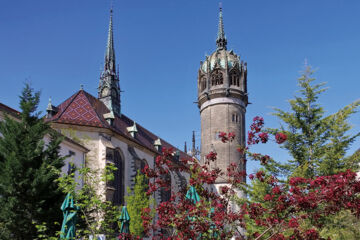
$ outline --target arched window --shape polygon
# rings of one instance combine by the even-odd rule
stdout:
[[[161,198],[161,202],[169,201],[171,197],[171,178],[170,174],[166,174],[164,177],[164,179],[167,183],[167,186],[169,187],[165,187],[161,188],[160,192]]]
[[[240,86],[239,83],[239,77],[240,79],[239,74],[239,73],[235,71],[232,71],[230,75],[230,85],[233,85]]]
[[[114,172],[114,178],[112,181],[108,181],[107,183],[107,187],[113,190],[112,199],[111,197],[112,201],[115,205],[123,205],[124,203],[124,196],[125,184],[124,171],[125,165],[124,167],[124,162],[119,151],[119,150],[108,148],[106,150],[106,163],[108,164],[112,164],[117,168]]]
[[[212,74],[211,80],[212,84],[212,86],[217,85],[223,84],[223,77],[222,73],[218,70],[215,70]]]
[[[201,91],[204,91],[206,88],[207,83],[206,82],[206,77],[202,77],[201,80]]]

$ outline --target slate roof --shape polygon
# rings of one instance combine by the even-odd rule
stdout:
[[[106,121],[103,115],[110,112],[103,102],[99,100],[84,90],[80,90],[62,103],[57,107],[58,111],[52,118],[48,119],[48,121],[59,123],[102,128],[109,129],[130,140],[137,143],[151,151],[157,153],[159,153],[154,146],[154,141],[158,139],[159,137],[137,123],[136,124],[138,131],[134,139],[127,130],[127,127],[133,127],[134,121],[122,113],[120,117],[116,115],[112,126]],[[162,147],[169,148],[171,147],[177,150],[176,148],[161,138]],[[180,158],[189,157],[187,154],[179,150]]]

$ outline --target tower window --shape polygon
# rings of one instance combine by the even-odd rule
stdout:
[[[230,81],[230,85],[233,85],[240,86],[239,75],[237,72],[232,72],[231,74]]]
[[[203,77],[201,79],[201,91],[204,91],[206,88],[207,83],[206,85],[206,79],[207,78]]]
[[[212,74],[211,83],[212,81],[212,86],[216,85],[220,85],[223,84],[223,78],[222,73],[218,70],[217,70]]]
[[[235,122],[235,114],[232,114],[232,122]]]

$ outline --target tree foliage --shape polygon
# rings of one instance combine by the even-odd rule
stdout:
[[[284,173],[285,177],[294,176],[310,177],[334,174],[349,169],[356,169],[358,165],[354,158],[350,157],[345,157],[350,146],[360,134],[358,133],[352,135],[348,132],[352,127],[348,121],[351,116],[358,111],[360,101],[356,101],[344,107],[335,113],[327,116],[326,117],[324,108],[319,103],[319,97],[326,89],[324,87],[325,83],[314,84],[313,71],[310,66],[305,66],[305,70],[297,81],[300,88],[299,93],[294,99],[289,100],[290,110],[287,111],[276,108],[274,115],[281,120],[281,128],[268,130],[274,134],[281,132],[285,133],[289,139],[281,146],[288,151],[291,157],[289,161],[283,164],[278,164],[280,172]]]
[[[135,185],[133,191],[129,187],[127,190],[129,195],[125,197],[126,202],[128,211],[131,218],[130,225],[130,231],[132,235],[142,237],[144,233],[144,229],[142,223],[143,221],[141,217],[142,210],[150,207],[150,201],[151,203],[149,196],[145,193],[147,192],[148,184],[147,177],[143,174],[138,171],[135,180]]]
[[[60,187],[64,193],[71,193],[74,198],[76,206],[80,208],[77,214],[78,222],[76,226],[76,237],[86,240],[91,236],[104,235],[108,239],[115,239],[118,234],[119,217],[121,212],[119,206],[114,205],[110,200],[106,199],[106,183],[114,179],[113,172],[117,169],[112,164],[108,164],[104,169],[92,169],[83,165],[79,168],[74,168],[71,174],[62,176],[58,180]],[[78,172],[78,178],[75,177],[75,172]]]
[[[35,225],[44,223],[48,223],[47,234],[54,234],[60,227],[53,222],[61,222],[62,214],[60,209],[61,203],[65,196],[59,188],[56,180],[59,176],[60,170],[63,165],[64,158],[59,155],[60,144],[63,139],[55,132],[50,130],[50,126],[41,119],[36,111],[38,106],[40,93],[35,91],[27,84],[20,95],[20,104],[21,112],[18,119],[5,115],[4,121],[0,123],[0,132],[3,136],[0,139],[0,239],[34,239],[37,233]],[[49,142],[45,143],[44,138],[49,137]]]

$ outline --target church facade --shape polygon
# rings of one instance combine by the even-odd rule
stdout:
[[[163,148],[175,148],[174,161],[190,155],[177,149],[125,115],[121,110],[121,99],[120,78],[117,70],[113,35],[112,12],[111,10],[104,67],[99,80],[98,93],[96,97],[81,89],[56,106],[49,102],[47,109],[46,121],[50,123],[52,128],[60,132],[66,137],[61,150],[63,155],[73,153],[71,158],[68,159],[63,170],[65,174],[70,162],[74,162],[76,166],[85,165],[93,169],[103,170],[109,163],[114,165],[118,168],[114,174],[114,181],[99,186],[105,199],[113,201],[117,205],[125,205],[124,198],[127,193],[127,187],[133,187],[136,174],[146,165],[153,168],[156,156],[160,155]],[[201,145],[200,162],[204,162],[206,155],[212,151],[217,153],[218,158],[214,165],[225,171],[228,165],[233,162],[237,163],[240,169],[245,170],[245,158],[235,149],[240,145],[245,145],[245,113],[248,102],[247,87],[247,65],[232,51],[227,50],[227,39],[225,35],[223,21],[222,11],[220,7],[218,35],[216,42],[216,50],[201,63],[198,73],[198,104],[201,120]],[[179,173],[171,173],[171,189],[175,192],[187,185],[187,179]],[[236,136],[233,142],[222,143],[218,136],[219,132],[234,132]],[[155,198],[158,202],[169,199],[169,192],[158,192]],[[218,180],[216,189],[225,183]],[[14,109],[12,114],[17,114]],[[193,145],[193,155],[195,150]]]

